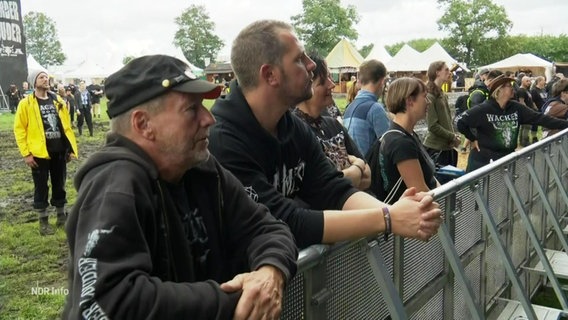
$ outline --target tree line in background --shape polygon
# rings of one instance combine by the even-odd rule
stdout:
[[[440,39],[417,39],[406,42],[418,51],[424,51],[437,41],[457,60],[464,62],[469,66],[475,66],[489,64],[518,53],[532,53],[549,61],[568,61],[568,36],[564,34],[557,36],[546,35],[534,36],[518,35],[512,36],[507,34],[513,27],[504,7],[495,4],[490,0],[437,0],[444,13],[437,21],[439,30],[445,31],[450,36]],[[343,6],[340,0],[302,0],[303,12],[291,17],[291,23],[296,29],[298,36],[304,43],[307,51],[315,52],[325,57],[342,37],[355,42],[359,35],[355,27],[361,18],[353,5]],[[173,20],[178,28],[173,38],[173,44],[181,49],[186,58],[200,68],[205,68],[208,61],[214,63],[219,52],[225,44],[214,32],[215,26],[204,6],[192,5]],[[26,49],[41,65],[62,65],[66,58],[57,34],[56,22],[42,13],[30,12],[24,16],[24,32],[26,39]],[[390,55],[395,55],[405,42],[385,46]],[[359,50],[362,56],[366,57],[375,44],[363,45]],[[123,60],[125,64],[135,57],[126,55]]]

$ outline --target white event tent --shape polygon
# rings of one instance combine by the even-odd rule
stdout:
[[[425,65],[425,70],[428,70],[430,63],[437,61],[444,61],[449,68],[453,68],[454,66],[459,65],[465,72],[470,71],[464,65],[460,63],[452,57],[449,54],[437,41],[429,48],[421,53],[421,58]]]
[[[27,62],[28,70],[47,70],[47,69],[37,62],[37,61],[30,53],[27,57]]]
[[[385,48],[385,47],[381,45],[375,44],[370,52],[365,59],[365,60],[369,60],[374,59],[379,61],[383,63],[386,63],[392,59],[392,57],[389,53]]]
[[[424,71],[424,63],[422,60],[421,53],[412,48],[408,44],[404,44],[404,46],[399,50],[395,56],[386,63],[385,62],[386,67],[389,72],[407,72]]]
[[[527,71],[531,71],[533,76],[537,76],[538,75],[547,77],[547,79],[552,79],[552,74],[553,64],[550,62],[530,53],[519,53],[507,58],[497,62],[484,66],[478,67],[481,68],[497,69],[503,71],[509,71],[516,72],[521,71],[525,72]]]

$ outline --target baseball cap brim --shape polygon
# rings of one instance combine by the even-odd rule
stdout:
[[[220,86],[210,82],[201,80],[190,80],[192,81],[187,81],[176,86],[171,89],[179,92],[199,94],[205,99],[215,99],[219,97],[221,93],[223,88]]]

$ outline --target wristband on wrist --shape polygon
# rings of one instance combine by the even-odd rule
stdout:
[[[390,212],[388,208],[386,206],[382,208],[382,210],[383,214],[385,223],[384,240],[387,241],[389,236],[392,232],[392,226]]]

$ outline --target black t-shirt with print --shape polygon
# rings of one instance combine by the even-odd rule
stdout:
[[[401,132],[391,132],[385,135],[380,146],[382,151],[379,155],[379,159],[381,167],[381,176],[386,193],[388,195],[396,183],[401,176],[396,165],[404,160],[418,159],[423,173],[426,184],[430,189],[436,188],[435,169],[435,165],[425,150],[416,133],[410,134],[397,124],[393,122],[390,129],[403,131]],[[399,199],[400,197],[407,188],[403,180],[393,199]]]
[[[187,190],[184,184],[179,184],[165,183],[179,213],[183,230],[190,246],[194,265],[193,264],[194,274],[199,278],[203,278],[207,275],[206,264],[208,255],[210,250],[208,245],[209,239],[208,233],[202,216],[199,209],[194,205],[195,201],[192,197],[192,193]]]
[[[49,96],[45,99],[37,98],[42,119],[46,139],[46,143],[47,149],[49,153],[61,153],[66,151],[65,143],[63,131],[57,110],[54,104],[53,97]]]

